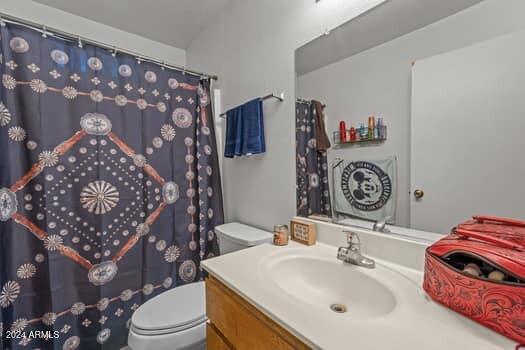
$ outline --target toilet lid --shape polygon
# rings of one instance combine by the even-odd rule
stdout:
[[[172,289],[161,294],[144,303],[132,316],[132,324],[135,329],[147,331],[168,330],[174,330],[178,328],[185,329],[189,327],[206,321],[205,302],[205,293],[204,282],[197,282]]]
[[[235,222],[233,222],[214,227],[216,232],[220,235],[222,235],[235,242],[247,246],[253,246],[263,244],[271,241],[273,237],[273,234],[247,225]]]

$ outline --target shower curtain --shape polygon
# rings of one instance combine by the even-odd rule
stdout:
[[[132,313],[144,302],[169,289],[201,279],[200,260],[219,254],[214,227],[223,222],[222,197],[208,81],[103,49],[64,40],[13,24],[0,27],[0,73],[2,77],[0,92],[0,307],[1,349],[119,349],[125,346]]]
[[[327,153],[318,149],[316,137],[316,110],[313,103],[303,102],[296,102],[296,180],[297,190],[296,195],[297,211],[297,215],[305,217],[313,214],[331,216],[330,194],[328,176]]]

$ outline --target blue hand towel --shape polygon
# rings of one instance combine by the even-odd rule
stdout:
[[[242,145],[242,111],[240,106],[231,110],[227,111],[227,121],[226,130],[225,145],[224,156],[229,158],[233,158],[235,154],[240,154]]]
[[[227,123],[225,149],[225,157],[232,158],[236,156],[259,154],[265,152],[264,122],[263,107],[262,99],[258,98],[230,110],[227,113]]]

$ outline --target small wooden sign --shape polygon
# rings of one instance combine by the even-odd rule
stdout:
[[[307,245],[311,245],[315,244],[316,240],[316,224],[304,221],[293,219],[290,223],[290,229],[291,239],[300,243]]]

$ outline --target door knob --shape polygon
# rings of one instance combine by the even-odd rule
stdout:
[[[420,199],[423,198],[424,194],[424,191],[420,189],[416,189],[414,192],[414,196],[416,199]]]

